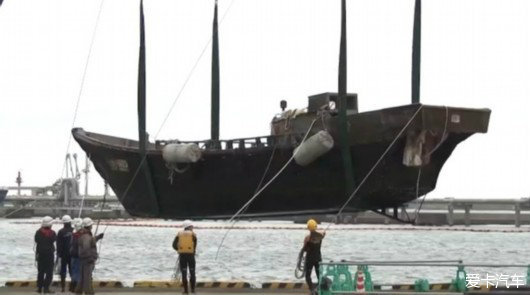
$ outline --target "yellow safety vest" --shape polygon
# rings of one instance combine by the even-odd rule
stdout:
[[[177,250],[179,254],[193,254],[194,252],[194,244],[193,240],[194,234],[192,231],[184,230],[186,231],[180,231],[178,234],[178,241]]]

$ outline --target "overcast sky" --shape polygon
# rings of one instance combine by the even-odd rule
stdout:
[[[530,196],[530,10],[530,0],[423,0],[423,11],[421,99],[425,104],[480,108],[490,108],[492,112],[488,134],[476,134],[458,146],[440,173],[437,189],[428,197],[478,197],[517,198]],[[5,0],[0,10],[0,186],[14,186],[17,171],[21,170],[25,185],[49,185],[61,176],[63,162],[91,40],[101,0]],[[279,101],[285,98],[292,109],[306,107],[308,95],[337,90],[340,0],[234,0],[220,28],[221,80],[221,138],[228,138],[269,134],[269,121],[279,110]],[[360,112],[405,104],[410,102],[410,76],[413,0],[348,0],[348,90],[359,94]],[[136,94],[139,31],[138,0],[106,0],[103,6],[74,125],[90,131],[128,138],[137,139]],[[147,64],[147,128],[153,139],[197,59],[210,38],[214,0],[145,0]],[[157,138],[204,139],[209,137],[210,62],[212,53],[208,47]],[[102,182],[97,173],[92,173],[91,193],[102,193]],[[220,15],[224,14],[233,0],[219,0]],[[69,151],[79,153],[83,164],[85,155],[73,140]]]

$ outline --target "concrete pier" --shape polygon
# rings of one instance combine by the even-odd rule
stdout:
[[[426,199],[422,204],[421,200],[410,202],[401,207],[397,215],[402,220],[414,222],[418,225],[463,225],[468,226],[473,225],[496,224],[512,224],[517,227],[524,225],[530,225],[530,198],[514,199],[462,199],[446,198],[444,199]],[[383,224],[395,224],[400,222],[371,211],[354,213],[344,213],[341,219],[342,223]],[[333,215],[321,216],[320,220],[331,222],[334,217]],[[393,209],[386,209],[384,212],[388,215],[394,215]],[[295,221],[302,222],[308,218],[304,216],[295,219]]]
[[[530,198],[514,199],[464,199],[446,198],[444,199],[427,199],[423,202],[419,200],[410,202],[399,208],[385,208],[384,212],[389,216],[398,217],[402,220],[413,222],[418,225],[458,225],[513,224],[516,228],[525,225],[530,225]],[[68,207],[49,197],[44,196],[32,198],[9,196],[4,206],[0,205],[0,216],[7,216],[11,218],[26,218],[36,216],[61,216],[65,214],[76,216],[79,211],[82,198],[78,196],[70,198]],[[127,218],[131,217],[119,203],[115,196],[110,196],[104,201],[105,207],[102,211],[103,197],[90,196],[84,200],[83,215],[98,219],[106,219]],[[339,218],[338,223],[349,224],[353,223],[370,224],[395,224],[400,222],[393,219],[371,211],[352,213],[345,213]],[[307,221],[307,216],[294,216],[296,217],[272,218],[303,222]],[[333,222],[336,215],[327,215],[319,216],[311,215],[323,221]],[[254,218],[254,220],[265,220],[268,218]]]
[[[362,292],[333,293],[333,295],[367,294],[374,295],[415,295],[419,294],[440,295],[524,295],[522,294],[528,295],[530,291],[518,290],[498,290],[500,291],[492,290],[488,291],[453,292],[432,292],[425,293],[405,291],[384,291]],[[257,294],[266,295],[289,294],[308,294],[308,291],[294,290],[287,290],[265,291],[257,289],[251,290],[210,289],[212,290],[199,290],[195,295],[210,294]],[[141,294],[174,295],[181,293],[180,290],[154,289],[144,290],[140,290],[132,288],[123,288],[119,289],[100,289],[96,290],[96,294],[101,295],[118,295]],[[32,289],[21,289],[0,287],[0,294],[21,295],[33,295],[37,293]],[[60,292],[56,292],[56,294],[64,294]]]

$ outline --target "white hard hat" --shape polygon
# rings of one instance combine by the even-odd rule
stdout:
[[[62,222],[65,223],[70,223],[72,222],[72,218],[68,215],[64,215],[62,218]]]
[[[74,218],[73,221],[73,225],[75,230],[80,230],[82,227],[82,219],[80,218]]]
[[[53,218],[49,216],[45,216],[42,220],[42,222],[41,226],[44,227],[51,227],[53,223]]]
[[[193,225],[192,221],[188,219],[189,220],[185,220],[183,223],[183,228],[187,228],[191,226],[193,226]]]
[[[88,227],[93,225],[93,223],[92,219],[87,217],[88,218],[84,218],[82,222],[82,226],[84,227]]]

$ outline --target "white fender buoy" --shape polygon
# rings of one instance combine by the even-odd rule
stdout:
[[[197,144],[191,143],[184,143],[182,144],[172,143],[164,146],[162,152],[162,156],[164,160],[168,163],[194,163],[198,161],[201,157],[201,151]]]
[[[332,136],[326,131],[322,130],[309,138],[297,147],[294,151],[294,159],[297,164],[301,166],[307,166],[318,158],[326,153],[333,148],[334,142]]]

